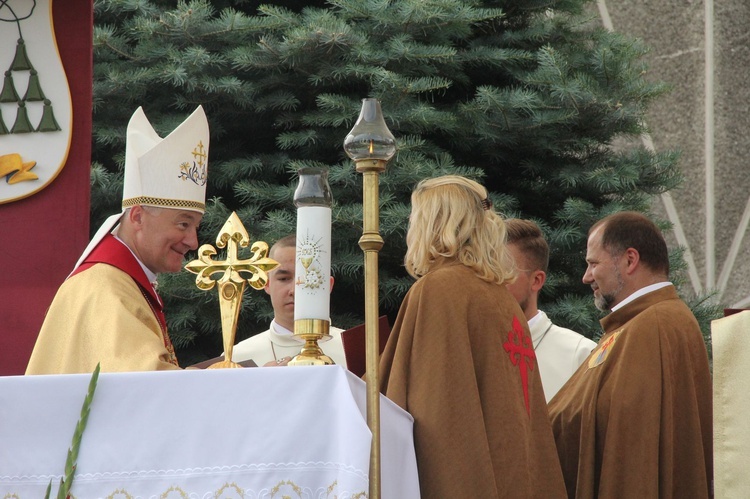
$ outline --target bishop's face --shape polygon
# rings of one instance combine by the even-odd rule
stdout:
[[[614,256],[602,246],[602,233],[603,227],[599,227],[589,237],[587,244],[587,252],[586,256],[587,268],[582,280],[586,284],[590,285],[594,293],[594,301],[597,308],[603,311],[609,311],[626,297],[624,290],[625,285],[622,275],[621,266],[625,260],[619,256]]]
[[[198,248],[197,230],[202,218],[201,214],[195,211],[163,208],[153,208],[134,206],[130,210],[139,210],[138,227],[134,251],[145,266],[155,273],[170,272],[179,272],[182,268],[184,256],[189,250],[194,250]]]

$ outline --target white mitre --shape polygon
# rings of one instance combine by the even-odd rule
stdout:
[[[156,133],[140,107],[135,111],[128,124],[127,130],[122,212],[111,216],[104,222],[80,257],[74,268],[78,267],[105,236],[115,229],[126,209],[136,205],[188,210],[204,213],[208,163],[209,135],[208,123],[203,108],[199,107],[171,133],[163,139]]]

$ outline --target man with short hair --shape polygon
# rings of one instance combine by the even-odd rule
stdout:
[[[597,308],[611,313],[600,321],[605,332],[588,360],[549,403],[549,412],[569,497],[705,498],[712,496],[712,388],[706,347],[697,322],[668,279],[669,263],[666,242],[656,225],[639,212],[621,212],[607,217],[593,225],[589,232],[586,257],[588,265],[582,281],[592,287]]]
[[[546,400],[550,400],[585,360],[596,345],[593,341],[574,331],[555,325],[542,310],[538,310],[538,295],[545,283],[549,260],[549,247],[539,226],[531,220],[507,219],[506,224],[509,250],[514,259],[518,275],[515,281],[506,286],[520,305],[528,322],[534,349],[539,368]]]
[[[290,360],[300,352],[305,342],[293,334],[294,323],[296,249],[296,235],[290,235],[278,240],[269,250],[269,257],[278,262],[279,266],[268,273],[268,280],[264,288],[270,297],[275,316],[268,329],[236,344],[233,348],[232,361],[239,363],[250,359],[260,366],[287,365]],[[330,339],[319,343],[321,350],[333,360],[335,364],[347,367],[341,335],[343,330],[331,326],[329,330]],[[333,287],[333,277],[331,277],[331,290]]]
[[[198,248],[197,229],[205,209],[205,192],[209,138],[208,124],[202,108],[199,108],[164,140],[155,132],[141,108],[137,109],[127,127],[126,150],[122,212],[108,218],[94,237],[57,293],[48,311],[27,367],[26,374],[91,373],[99,363],[103,372],[180,369],[166,326],[162,302],[155,289],[158,274],[164,272],[180,272],[185,252]]]

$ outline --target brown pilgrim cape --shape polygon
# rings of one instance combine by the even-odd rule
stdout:
[[[381,392],[413,415],[415,420],[414,437],[422,497],[431,499],[448,498],[564,498],[564,487],[546,409],[545,399],[526,322],[519,306],[504,286],[483,281],[469,268],[457,262],[447,262],[413,283],[402,304],[380,363]],[[512,359],[506,348],[513,350],[523,345],[526,355],[515,354]]]
[[[591,355],[550,402],[549,410],[569,497],[584,499],[600,497],[683,499],[709,497],[712,477],[712,389],[706,348],[697,322],[689,309],[678,296],[672,285],[646,294],[605,317],[601,322],[605,333]]]

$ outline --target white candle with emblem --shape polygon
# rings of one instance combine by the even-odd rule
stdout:
[[[313,167],[299,169],[299,184],[294,195],[294,202],[297,209],[295,296],[295,321],[306,319],[330,320],[330,278],[331,256],[331,210],[332,198],[327,179],[328,170]]]

